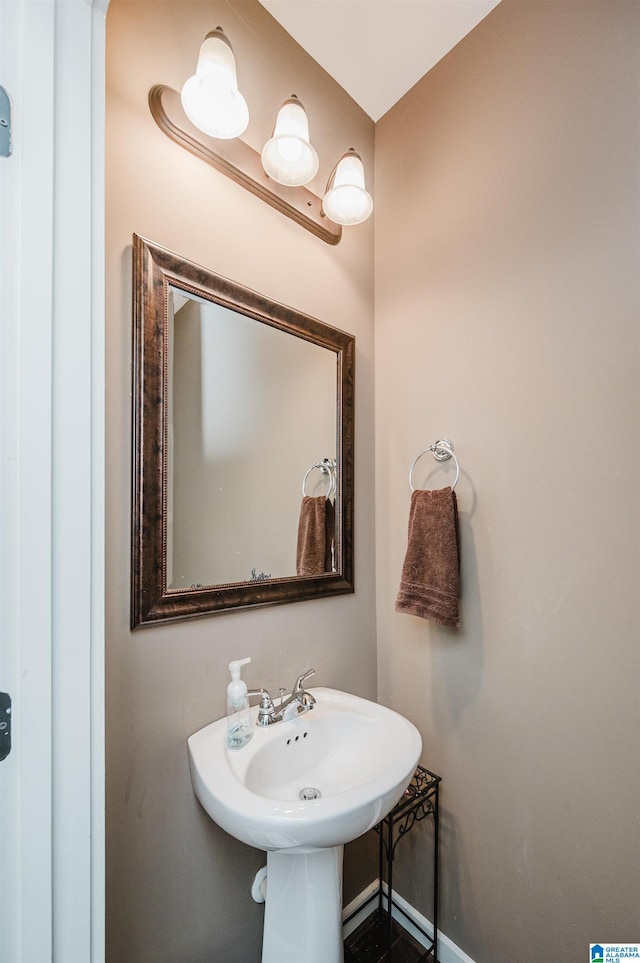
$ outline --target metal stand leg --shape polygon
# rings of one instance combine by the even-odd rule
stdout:
[[[384,865],[384,841],[382,828],[382,824],[379,824],[379,868],[378,879],[380,884],[378,891],[378,913],[381,918],[383,911],[383,890],[382,885]],[[376,827],[376,831],[378,831],[378,827]]]
[[[439,878],[439,783],[437,783],[435,788],[434,801],[434,848],[433,871],[433,951],[434,963],[438,963],[438,900]]]
[[[391,959],[393,936],[393,902],[392,898],[393,888],[393,848],[390,847],[387,854],[387,949],[386,960],[390,963]]]

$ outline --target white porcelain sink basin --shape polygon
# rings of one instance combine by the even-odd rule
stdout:
[[[197,799],[215,822],[236,838],[267,853],[267,890],[261,963],[342,963],[342,861],[344,844],[369,830],[391,810],[409,783],[421,752],[421,738],[416,728],[401,715],[373,702],[330,688],[314,688],[315,706],[303,716],[262,728],[255,725],[252,740],[238,751],[226,749],[226,718],[213,723],[188,738],[192,782]],[[252,710],[255,724],[258,710]]]
[[[263,728],[255,726],[252,740],[240,750],[226,750],[226,719],[220,719],[191,736],[188,741],[193,789],[206,812],[227,832],[249,845],[268,851],[299,848],[303,851],[341,845],[361,835],[383,818],[399,799],[410,780],[421,753],[421,738],[416,728],[400,714],[375,703],[334,689],[312,688],[317,704],[307,713],[294,720]],[[319,798],[301,798],[301,794],[319,794]]]

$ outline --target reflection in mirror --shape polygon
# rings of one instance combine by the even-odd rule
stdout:
[[[167,584],[170,589],[244,581],[259,577],[279,578],[296,576],[296,549],[303,479],[309,466],[326,457],[336,459],[336,360],[333,352],[212,302],[190,296],[171,286],[169,290],[170,347],[167,497]],[[329,492],[320,471],[308,476],[305,488],[310,496]]]
[[[270,604],[353,591],[352,534],[353,500],[353,337],[231,282],[134,235],[134,483],[132,549],[132,627],[248,606]],[[321,546],[308,543],[309,533],[323,541]]]

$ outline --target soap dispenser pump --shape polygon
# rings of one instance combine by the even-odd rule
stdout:
[[[247,691],[247,686],[240,676],[241,667],[251,661],[250,657],[244,659],[232,661],[229,665],[231,680],[227,688],[227,748],[234,750],[239,749],[248,743],[253,734]]]

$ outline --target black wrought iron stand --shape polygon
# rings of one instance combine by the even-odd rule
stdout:
[[[438,805],[440,777],[421,766],[418,766],[407,789],[399,802],[382,821],[373,828],[379,836],[379,874],[378,911],[383,914],[383,873],[385,860],[387,869],[386,879],[387,887],[387,945],[386,960],[390,963],[392,942],[392,913],[394,908],[406,918],[410,919],[403,909],[393,901],[393,863],[396,846],[400,839],[410,831],[417,822],[428,816],[432,816],[434,820],[433,883],[433,935],[428,934],[424,929],[411,920],[412,925],[421,932],[429,944],[421,958],[424,961],[432,951],[434,963],[438,963],[437,954],[438,914],[438,824],[439,820]]]

